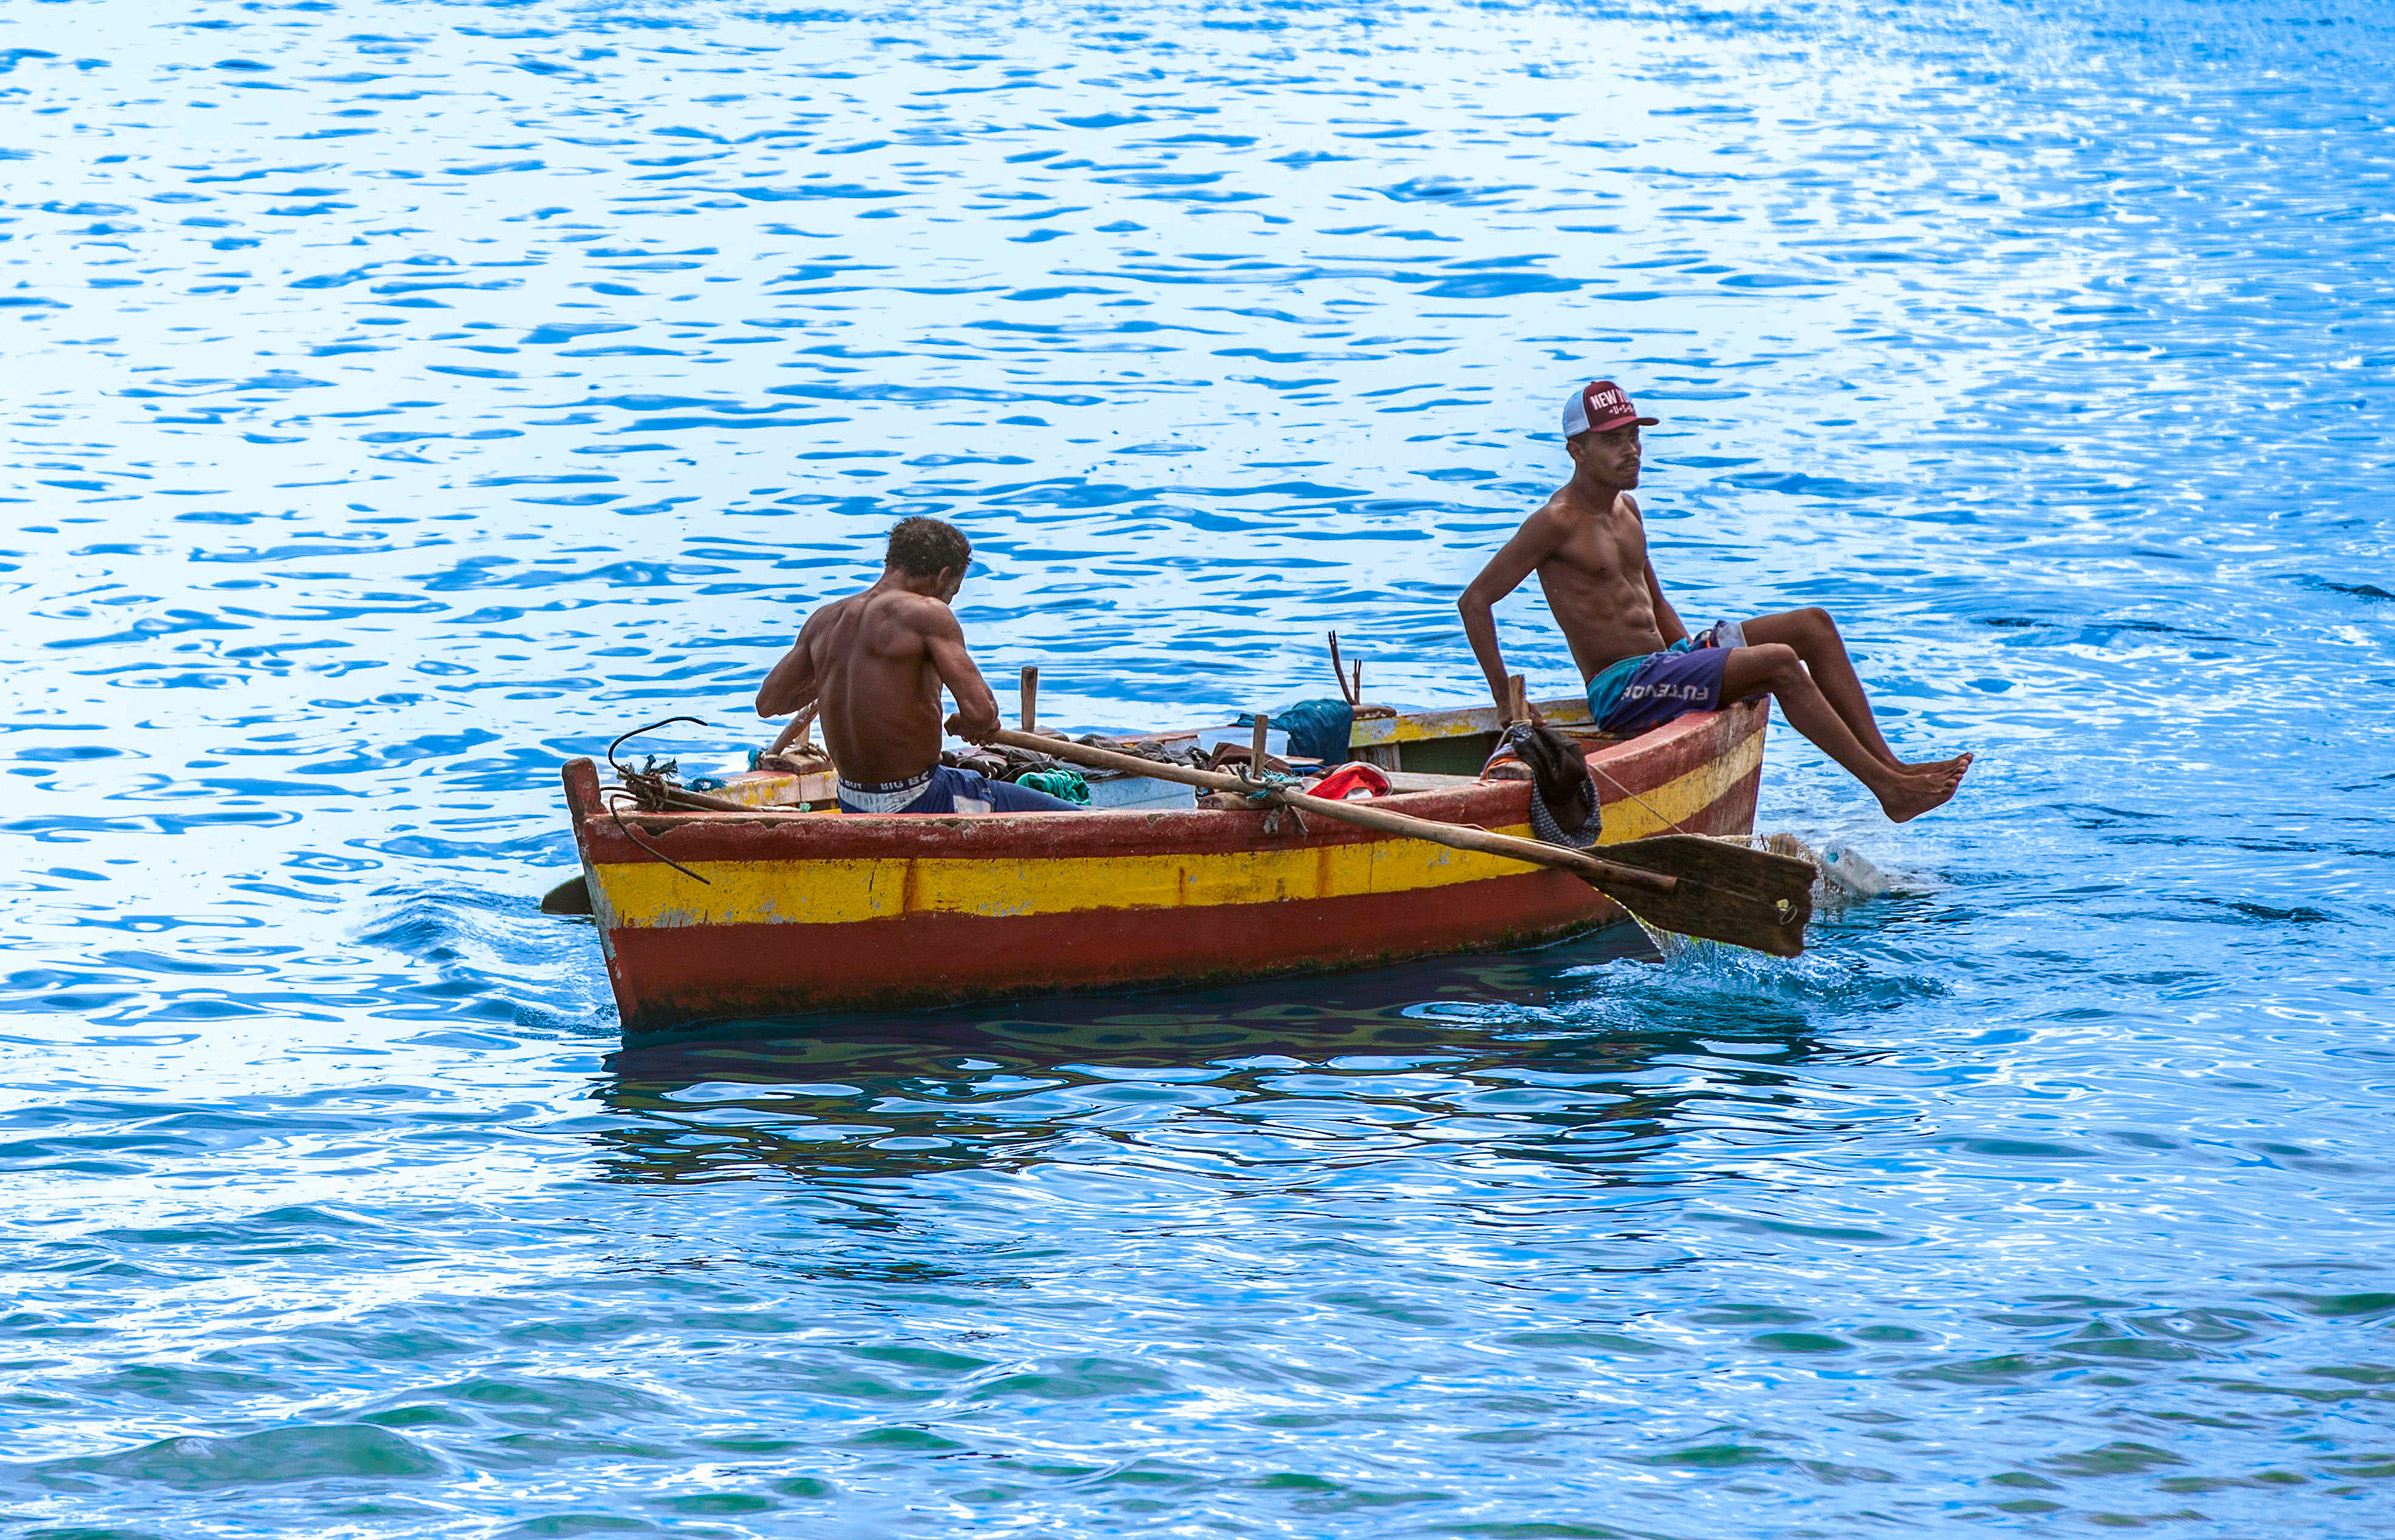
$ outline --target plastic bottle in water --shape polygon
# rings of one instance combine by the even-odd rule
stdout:
[[[1829,881],[1848,895],[1858,898],[1874,898],[1886,895],[1895,886],[1889,876],[1872,862],[1839,839],[1824,844],[1819,853],[1820,868]]]

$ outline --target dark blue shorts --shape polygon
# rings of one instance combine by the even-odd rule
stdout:
[[[840,807],[847,813],[939,814],[997,812],[1087,811],[1082,807],[1049,794],[986,777],[979,772],[936,765],[921,783],[921,791],[899,806],[883,805],[915,789],[916,781],[862,787],[840,782]]]
[[[1680,652],[1665,652],[1648,655],[1630,676],[1612,710],[1598,726],[1606,732],[1625,734],[1641,733],[1689,712],[1716,710],[1721,703],[1723,677],[1729,653],[1723,648],[1703,648]]]
[[[1666,650],[1618,662],[1591,679],[1589,693],[1592,721],[1601,731],[1627,735],[1645,732],[1688,712],[1718,710],[1723,703],[1723,677],[1730,651],[1744,643],[1742,626],[1724,622]]]

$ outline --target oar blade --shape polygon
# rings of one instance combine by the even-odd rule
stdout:
[[[577,875],[549,891],[542,899],[540,909],[544,914],[576,916],[593,914],[593,910],[586,875]]]
[[[1663,835],[1602,847],[1592,853],[1612,862],[1678,878],[1674,893],[1658,894],[1627,886],[1599,888],[1654,928],[1788,957],[1802,953],[1817,869],[1809,862],[1700,835]]]

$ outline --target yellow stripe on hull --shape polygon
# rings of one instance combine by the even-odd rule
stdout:
[[[1719,757],[1657,787],[1619,801],[1605,801],[1601,844],[1612,844],[1669,832],[1697,816],[1746,778],[1759,772],[1764,752],[1765,732],[1759,729],[1737,740]],[[1591,760],[1591,770],[1601,796],[1609,797],[1620,789],[1609,782],[1603,761]]]
[[[978,858],[791,859],[684,863],[708,880],[701,886],[660,862],[612,863],[595,867],[594,908],[603,929],[763,924],[840,925],[928,911],[998,916],[1246,904],[1431,890],[1522,874],[1519,862],[1410,839],[1387,839],[1366,843],[1228,852],[1016,859]],[[1632,799],[1606,805],[1605,843],[1657,834],[1702,812],[1760,766],[1764,734],[1755,731],[1720,758]],[[1526,825],[1498,831],[1527,837]]]
[[[1436,888],[1520,873],[1519,863],[1416,841],[1396,840],[1365,844],[1222,853],[1031,859],[809,859],[692,863],[710,885],[703,888],[660,865],[644,863],[602,867],[603,924],[644,928],[757,923],[833,925],[896,917],[909,912],[947,912],[997,917],[1099,910],[1248,904]]]

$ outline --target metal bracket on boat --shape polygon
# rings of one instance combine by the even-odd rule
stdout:
[[[1282,772],[1268,771],[1257,773],[1247,764],[1233,766],[1232,773],[1250,789],[1233,794],[1245,796],[1258,807],[1270,806],[1261,828],[1267,836],[1277,836],[1281,831],[1281,822],[1284,816],[1293,822],[1298,836],[1306,837],[1310,832],[1302,814],[1295,808],[1273,800],[1281,790],[1303,790],[1303,784],[1298,778]]]
[[[1263,832],[1268,836],[1277,836],[1280,832],[1281,819],[1285,816],[1294,823],[1297,836],[1304,839],[1310,832],[1302,815],[1297,809],[1276,804],[1267,814],[1262,826]]]

